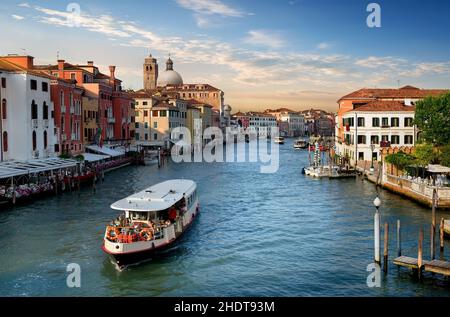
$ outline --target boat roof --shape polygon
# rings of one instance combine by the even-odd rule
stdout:
[[[187,196],[196,189],[196,183],[191,180],[176,179],[163,182],[152,186],[140,192],[134,194],[128,197],[118,201],[111,205],[111,208],[115,210],[128,211],[148,212],[153,211],[159,211],[167,209],[172,206],[183,198],[183,193]]]

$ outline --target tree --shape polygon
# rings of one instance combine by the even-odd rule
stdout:
[[[405,170],[408,166],[414,165],[416,163],[416,159],[414,156],[405,153],[401,151],[400,152],[392,154],[386,156],[385,161],[397,167],[397,169],[401,170]]]
[[[415,118],[414,122],[421,131],[419,142],[428,143],[438,147],[450,144],[450,92],[436,97],[428,97],[422,100],[418,101],[416,105]]]
[[[428,166],[429,164],[436,163],[438,159],[438,154],[437,154],[435,149],[434,148],[431,144],[421,144],[416,147],[416,149],[414,155],[416,157],[418,165],[424,167]]]

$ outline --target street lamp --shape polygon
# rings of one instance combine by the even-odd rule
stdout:
[[[377,196],[373,202],[374,206],[375,206],[376,210],[374,217],[374,251],[375,263],[380,263],[380,215],[379,208],[381,204],[381,199]]]
[[[375,144],[373,143],[372,142],[370,146],[371,152],[371,164],[370,171],[373,172],[374,170],[374,155],[373,155],[375,148]]]

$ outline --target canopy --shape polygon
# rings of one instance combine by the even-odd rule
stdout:
[[[153,186],[145,190],[130,196],[111,205],[111,208],[115,210],[145,212],[165,210],[174,205],[183,198],[184,194],[188,196],[195,190],[196,186],[195,182],[191,180],[185,180],[179,179],[177,180],[170,180]]]
[[[42,159],[26,161],[8,161],[0,163],[0,178],[6,178],[42,172],[67,168],[76,167],[79,162],[75,160],[68,159],[52,158]]]
[[[109,157],[111,156],[103,155],[88,153],[84,153],[82,154],[86,162],[97,162],[103,160],[111,158]]]
[[[445,166],[439,165],[433,165],[429,164],[427,169],[429,173],[444,174],[450,174],[450,168]]]
[[[98,154],[105,155],[112,157],[115,157],[122,156],[126,153],[121,150],[118,150],[107,147],[106,146],[100,147],[96,145],[89,145],[91,146],[86,146],[86,150],[87,149],[94,152]]]

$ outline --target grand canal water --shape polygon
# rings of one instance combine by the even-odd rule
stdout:
[[[155,166],[125,168],[107,175],[105,184],[99,185],[95,194],[89,189],[39,201],[34,204],[0,212],[0,295],[41,296],[304,296],[450,296],[450,282],[440,278],[428,278],[418,282],[406,271],[397,269],[391,263],[388,275],[383,275],[380,289],[366,286],[367,266],[373,260],[373,200],[377,194],[373,184],[359,180],[313,180],[301,174],[301,167],[308,163],[307,152],[293,151],[292,141],[280,147],[280,170],[274,174],[259,174],[259,164],[238,163],[194,164],[180,164],[170,163],[159,169]],[[152,184],[171,178],[190,178],[198,183],[201,205],[201,215],[191,229],[174,248],[149,263],[120,272],[116,271],[108,258],[100,248],[106,222],[118,215],[108,207],[112,202]],[[400,218],[403,228],[403,252],[407,255],[416,256],[418,231],[422,225],[428,232],[431,211],[401,197],[382,191],[382,222],[389,222],[391,226],[391,260],[395,252],[395,221]],[[77,262],[81,267],[81,289],[71,289],[66,286],[66,265]],[[425,234],[425,256],[429,256],[429,234]],[[448,260],[450,245],[447,241],[445,255]]]

